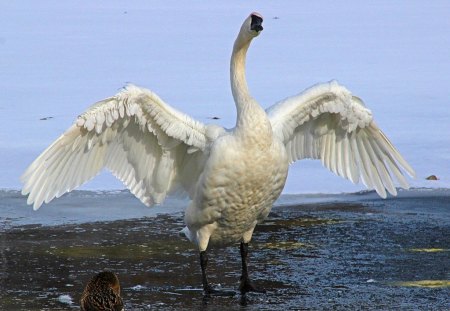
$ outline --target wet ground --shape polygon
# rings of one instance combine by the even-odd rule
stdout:
[[[106,268],[117,273],[121,282],[122,294],[127,310],[450,310],[450,196],[433,196],[400,198],[384,200],[363,198],[358,201],[317,203],[275,207],[267,221],[257,227],[250,250],[250,271],[256,284],[268,291],[264,294],[250,294],[246,296],[203,298],[198,253],[192,245],[177,235],[183,224],[182,213],[128,220],[52,226],[29,225],[5,229],[0,234],[0,310],[70,310],[79,308],[79,299],[84,286],[93,275]],[[210,253],[209,276],[211,282],[226,289],[238,289],[241,264],[237,245],[223,249],[212,249]]]

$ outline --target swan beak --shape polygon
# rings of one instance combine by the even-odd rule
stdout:
[[[261,16],[260,15],[252,14],[251,17],[251,24],[250,29],[257,32],[258,33],[263,30],[263,28],[262,24],[263,20]]]

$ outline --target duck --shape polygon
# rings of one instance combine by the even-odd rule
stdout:
[[[119,280],[116,274],[110,271],[102,271],[94,276],[87,284],[82,294],[80,302],[82,311],[120,311],[124,310],[124,305],[120,293],[120,287]]]
[[[301,159],[317,159],[330,171],[354,183],[362,182],[368,189],[373,189],[384,199],[388,194],[397,195],[397,187],[409,189],[407,175],[414,177],[415,172],[374,121],[372,113],[360,98],[335,81],[316,84],[298,94],[280,101],[265,109],[251,96],[246,80],[245,63],[250,43],[263,32],[263,16],[255,11],[244,20],[233,46],[230,64],[231,89],[237,113],[235,127],[228,129],[216,124],[206,124],[172,107],[150,90],[129,84],[116,95],[97,102],[76,118],[75,122],[30,165],[21,178],[24,185],[21,193],[28,196],[27,202],[36,210],[42,205],[74,189],[94,177],[105,167],[109,170],[147,207],[162,203],[168,195],[183,193],[190,198],[185,210],[185,228],[181,231],[198,249],[204,295],[212,295],[218,292],[207,279],[208,247],[239,244],[242,266],[239,290],[241,294],[260,290],[253,284],[248,271],[249,244],[256,226],[267,217],[275,201],[281,194],[286,181],[290,164]]]

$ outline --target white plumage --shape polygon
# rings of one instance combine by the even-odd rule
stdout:
[[[314,86],[297,95],[286,99],[269,108],[267,112],[272,124],[274,132],[285,145],[291,162],[305,158],[320,159],[323,165],[336,174],[357,183],[361,180],[368,188],[373,189],[384,199],[387,195],[385,189],[393,195],[397,194],[393,181],[397,179],[401,187],[408,188],[408,184],[401,171],[401,166],[410,176],[414,176],[414,171],[403,158],[378,127],[373,120],[371,111],[366,108],[361,99],[351,94],[345,87],[341,86],[335,81]]]
[[[21,177],[24,182],[23,194],[30,193],[27,203],[34,203],[34,209],[38,209],[41,204],[72,190],[93,177],[105,166],[109,169],[145,204],[149,206],[163,201],[167,193],[181,183],[190,186],[195,183],[201,168],[195,160],[198,156],[194,153],[187,153],[187,147],[196,148],[201,154],[212,139],[206,136],[207,130],[206,126],[177,111],[163,102],[160,98],[150,91],[133,86],[129,86],[115,96],[96,103],[80,116],[70,128],[37,158]]]
[[[237,109],[236,127],[228,130],[216,125],[206,125],[169,106],[151,91],[130,85],[113,97],[98,102],[77,118],[74,124],[33,162],[23,175],[23,194],[29,194],[27,203],[33,204],[35,209],[86,182],[106,167],[129,188],[133,194],[148,206],[162,202],[168,194],[178,191],[186,192],[192,200],[185,213],[186,227],[184,232],[204,253],[209,243],[249,242],[256,224],[265,218],[284,187],[289,163],[306,158],[320,159],[329,170],[355,183],[362,181],[369,189],[375,189],[380,196],[386,197],[386,190],[396,196],[396,180],[402,188],[409,188],[403,170],[413,177],[415,173],[374,122],[371,113],[358,98],[334,81],[314,86],[295,96],[285,99],[264,111],[249,94],[245,78],[245,56],[251,41],[262,29],[262,17],[253,12],[244,22],[234,45],[230,68],[232,90]]]

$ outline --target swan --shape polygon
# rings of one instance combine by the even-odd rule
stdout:
[[[375,123],[371,112],[361,100],[335,81],[315,85],[297,95],[285,99],[264,110],[250,94],[246,81],[245,68],[246,54],[252,40],[261,33],[263,18],[259,13],[251,13],[245,20],[233,45],[230,67],[231,90],[237,110],[236,126],[230,129],[197,121],[167,104],[152,91],[131,85],[127,86],[116,95],[96,103],[79,116],[71,127],[42,153],[22,175],[23,194],[28,196],[27,204],[33,204],[35,209],[86,182],[106,167],[143,203],[149,206],[163,202],[167,195],[182,191],[192,199],[184,212],[186,226],[182,231],[199,249],[204,293],[209,295],[217,292],[208,282],[206,270],[208,261],[207,246],[239,243],[242,262],[242,275],[239,289],[242,294],[258,290],[251,281],[247,268],[248,248],[255,226],[267,217],[274,202],[282,192],[287,177],[289,164],[305,158],[319,159],[326,168],[354,183],[361,182],[384,198],[389,194],[397,195],[395,183],[404,188],[409,188],[405,172],[414,178],[414,171]]]
[[[119,280],[116,274],[110,271],[104,271],[95,275],[87,284],[82,294],[80,301],[82,311],[117,311],[124,310],[124,305],[121,297],[120,296],[120,285]]]

